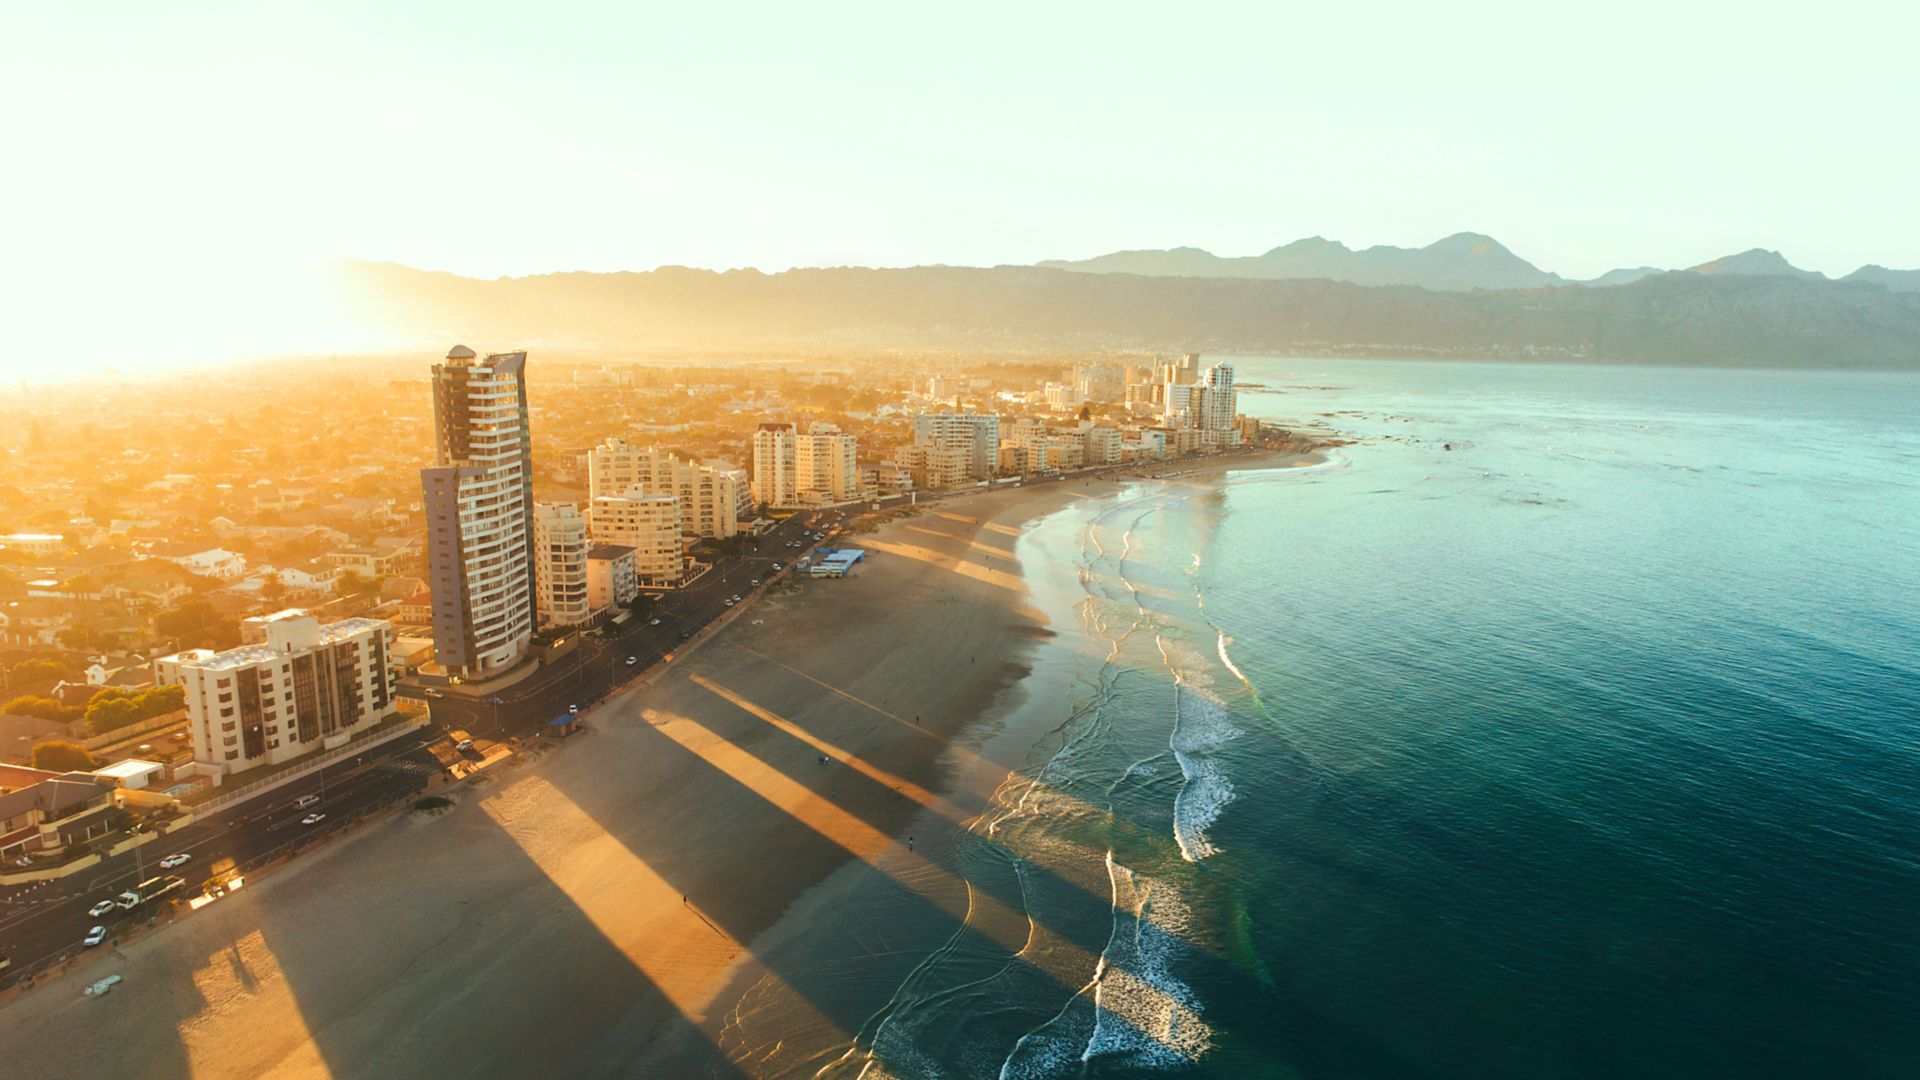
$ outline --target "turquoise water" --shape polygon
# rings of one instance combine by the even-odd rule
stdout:
[[[1161,483],[1055,515],[1021,543],[1024,566],[1053,568],[1039,599],[1088,635],[1053,647],[1073,686],[1060,725],[951,858],[983,894],[1016,898],[1035,935],[1017,957],[981,938],[956,939],[921,960],[842,1066],[869,1076],[1544,1077],[1909,1077],[1920,1074],[1920,378],[1896,375],[1267,359],[1240,362],[1244,412],[1279,418],[1316,417],[1358,441],[1316,469],[1238,474],[1219,485]]]

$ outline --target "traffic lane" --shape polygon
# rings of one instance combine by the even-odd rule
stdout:
[[[98,900],[111,898],[148,878],[170,874],[182,877],[185,886],[178,895],[191,896],[203,892],[209,880],[287,845],[293,838],[263,829],[264,822],[234,823],[224,826],[190,826],[166,838],[175,842],[166,850],[168,854],[185,853],[194,856],[186,865],[167,870],[130,852],[116,857],[87,882],[87,890],[73,898],[73,902],[39,913],[37,918],[4,931],[5,949],[23,968],[72,947],[91,925],[106,925],[111,931],[151,919],[156,912],[139,909],[114,911],[94,918],[86,910]],[[359,779],[328,800],[343,817],[418,790],[424,783],[424,776],[407,779],[381,775]]]
[[[20,969],[72,946],[90,925],[119,926],[149,917],[138,911],[116,911],[99,917],[88,916],[89,906],[129,889],[143,879],[171,873],[183,877],[188,894],[199,892],[210,877],[274,850],[290,838],[263,831],[247,818],[222,815],[196,822],[131,851],[112,857],[72,878],[58,879],[60,893],[19,916],[0,923],[0,954],[11,956]],[[347,813],[388,801],[424,784],[425,773],[370,773],[361,777],[341,777],[337,791],[330,787],[329,800]],[[360,767],[370,770],[395,761],[419,749],[418,733],[399,739],[395,754],[380,754],[392,743],[372,751],[373,760]],[[179,852],[194,856],[186,865],[170,870],[159,867],[159,860]],[[263,794],[257,799],[296,799],[286,788]],[[258,800],[246,800],[238,807],[255,808]]]

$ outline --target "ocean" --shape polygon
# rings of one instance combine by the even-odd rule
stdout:
[[[1327,427],[1353,440],[1316,467],[1235,472],[1223,482],[1152,481],[1051,514],[1019,542],[1034,599],[1065,632],[1038,648],[1030,701],[1044,731],[973,830],[938,858],[1028,923],[848,961],[848,978],[889,984],[857,1043],[821,1060],[821,1076],[1371,1078],[1920,1076],[1920,376],[1646,367],[1237,358],[1242,412]]]

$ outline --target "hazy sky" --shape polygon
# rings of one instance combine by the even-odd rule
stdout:
[[[1586,277],[1620,265],[1683,266],[1754,245],[1780,249],[1799,265],[1841,275],[1865,262],[1920,267],[1917,17],[1907,4],[1153,4],[778,4],[356,3],[92,3],[0,6],[0,126],[7,150],[4,285],[43,330],[199,333],[209,304],[250,334],[271,325],[284,291],[279,268],[348,255],[487,276],[569,269],[1016,262],[1185,243],[1242,255],[1315,233],[1351,243],[1420,245],[1462,228],[1490,233],[1543,268]]]

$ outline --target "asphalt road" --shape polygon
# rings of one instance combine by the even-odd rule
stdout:
[[[476,736],[498,739],[527,735],[566,713],[572,704],[584,709],[684,645],[688,638],[727,612],[726,601],[736,594],[746,601],[773,579],[775,562],[787,567],[824,541],[813,541],[812,531],[823,531],[838,511],[816,511],[791,517],[758,539],[756,546],[743,555],[722,558],[692,586],[666,592],[654,606],[634,611],[626,625],[585,636],[571,653],[492,697],[475,699],[443,691],[427,694],[431,716],[442,730],[463,729]],[[787,546],[797,540],[803,547]]]
[[[292,846],[297,849],[313,842],[328,831],[347,827],[355,816],[419,792],[440,765],[420,747],[439,733],[429,729],[404,735],[359,756],[230,807],[67,878],[39,884],[0,888],[0,953],[13,962],[0,976],[0,986],[8,985],[47,958],[78,948],[90,927],[101,924],[116,932],[149,919],[146,909],[116,910],[96,918],[86,914],[91,905],[132,888],[140,880],[170,874],[182,877],[186,886],[172,895],[183,899],[201,894],[208,880]],[[163,870],[159,861],[178,852],[192,856],[186,864]],[[294,800],[308,794],[321,796],[319,805],[296,809]],[[326,819],[313,826],[302,825],[302,817],[322,811]]]

